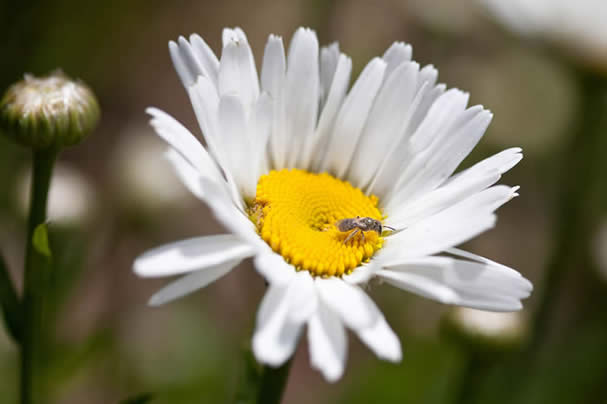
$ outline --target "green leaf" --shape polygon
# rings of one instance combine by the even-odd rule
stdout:
[[[9,333],[14,338],[15,342],[19,343],[20,339],[22,324],[21,304],[12,280],[8,271],[8,269],[2,256],[0,254],[0,303],[3,313],[6,326]]]
[[[120,404],[145,404],[150,402],[153,398],[153,394],[149,393],[142,393],[135,396],[126,399],[121,401]]]
[[[48,234],[47,227],[46,223],[40,223],[35,229],[33,233],[32,240],[33,245],[36,251],[46,257],[51,258],[51,252],[48,239]]]

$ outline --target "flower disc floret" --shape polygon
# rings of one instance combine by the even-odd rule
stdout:
[[[326,173],[318,174],[296,169],[273,171],[261,177],[257,185],[256,196],[249,208],[249,215],[256,225],[259,233],[274,251],[282,255],[285,260],[300,270],[306,270],[317,276],[338,276],[349,273],[355,268],[370,258],[383,244],[382,236],[373,231],[360,232],[346,241],[351,231],[342,232],[334,225],[339,220],[359,216],[382,220],[382,215],[377,206],[379,200],[374,196],[367,196],[359,189]]]

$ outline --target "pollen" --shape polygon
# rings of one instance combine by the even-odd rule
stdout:
[[[363,262],[367,262],[383,244],[383,239],[376,231],[359,232],[344,243],[351,231],[345,232],[339,231],[335,224],[339,220],[359,216],[382,220],[377,197],[366,195],[359,189],[326,173],[318,174],[296,169],[273,171],[259,179],[256,190],[256,197],[248,206],[249,217],[255,224],[260,237],[277,253],[298,270],[307,270],[313,275],[322,277],[339,276],[349,273]]]

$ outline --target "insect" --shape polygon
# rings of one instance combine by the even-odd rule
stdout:
[[[347,232],[351,230],[356,229],[352,232],[351,232],[343,242],[344,244],[353,237],[360,231],[362,236],[363,241],[365,240],[364,231],[374,231],[381,235],[384,228],[394,231],[395,229],[389,226],[385,226],[378,220],[368,217],[364,217],[356,216],[356,218],[346,218],[338,221],[335,224],[339,231],[343,232]]]

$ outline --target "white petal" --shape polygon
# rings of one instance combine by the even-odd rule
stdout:
[[[216,55],[202,38],[197,34],[192,34],[190,37],[191,46],[196,57],[202,66],[204,75],[206,75],[216,86],[218,81],[219,61]]]
[[[338,278],[316,278],[315,282],[321,299],[329,308],[340,316],[346,326],[356,330],[366,328],[372,326],[376,321],[379,312],[371,299],[358,286],[349,284]]]
[[[228,94],[238,96],[245,107],[248,111],[259,95],[259,85],[257,72],[252,52],[246,38],[239,35],[234,35],[233,31],[228,40],[224,44],[220,65],[218,82],[219,94],[221,96]],[[224,33],[230,31],[224,29]]]
[[[502,174],[508,171],[521,161],[523,157],[521,148],[516,147],[507,149],[481,161],[469,168],[451,177],[447,182],[449,184],[453,182],[464,181],[469,178],[476,176],[484,176],[490,172],[497,171]]]
[[[234,28],[224,28],[222,32],[222,45],[225,47],[228,43],[233,42],[241,42],[248,43],[247,37],[243,30],[239,26]]]
[[[377,276],[386,282],[394,286],[421,296],[447,304],[454,304],[457,299],[456,293],[450,288],[425,277],[404,272],[382,270],[377,272]]]
[[[265,49],[261,73],[261,81],[262,89],[274,97],[278,94],[283,82],[286,69],[286,61],[282,39],[280,36],[270,35],[266,44]]]
[[[476,254],[463,250],[456,248],[450,248],[444,251],[447,253],[458,257],[465,258],[471,260],[491,266],[499,270],[518,276],[522,276],[519,272],[509,267],[502,264]]]
[[[285,126],[288,142],[286,167],[297,167],[301,162],[301,151],[313,134],[317,120],[319,101],[319,46],[315,32],[309,29],[299,28],[294,35],[289,50],[284,94],[285,116]]]
[[[417,91],[407,108],[407,113],[404,122],[404,129],[395,135],[391,146],[385,150],[385,154],[381,164],[366,190],[367,195],[373,194],[381,196],[384,203],[395,187],[394,173],[401,173],[416,153],[410,140],[412,135],[416,132],[421,121],[428,113],[428,111],[437,98],[442,95],[445,89],[444,85],[435,86],[438,73],[433,66],[426,66],[419,71],[417,83]]]
[[[225,187],[221,187],[215,184],[202,177],[200,180],[204,196],[204,200],[208,205],[216,218],[231,232],[239,236],[257,249],[267,245],[258,235],[253,224],[248,218],[243,211],[238,208],[234,203]]]
[[[381,268],[377,261],[378,260],[371,260],[368,264],[362,265],[354,269],[350,274],[346,274],[342,275],[342,279],[346,282],[352,284],[359,284],[368,282],[374,275],[376,271]]]
[[[343,374],[347,358],[347,336],[343,325],[339,317],[321,304],[318,310],[314,316],[310,319],[308,327],[308,334],[310,357],[311,365],[322,373],[326,380],[330,382],[336,382]]]
[[[274,285],[270,284],[260,304],[258,311],[256,322],[258,327],[263,326],[274,316],[275,312],[281,308],[281,303],[285,298],[287,291],[287,285]]]
[[[200,76],[196,82],[187,90],[196,116],[204,138],[211,154],[221,166],[225,158],[221,149],[221,142],[217,119],[219,103],[219,97],[216,89],[212,82],[206,77]]]
[[[284,104],[284,96],[283,92],[286,70],[286,60],[282,38],[271,34],[266,44],[262,68],[261,79],[262,89],[272,97],[273,109],[273,114],[271,135],[270,142],[271,159],[274,163],[275,167],[284,167],[286,163],[288,140],[289,135],[286,131],[285,127]]]
[[[411,226],[392,236],[387,240],[386,245],[382,250],[383,265],[393,259],[401,259],[435,254],[464,242],[492,227],[495,222],[495,216],[491,213],[500,206],[514,197],[516,193],[517,187],[511,188],[504,186],[494,186],[471,196],[459,203]]]
[[[302,167],[304,168],[308,167],[315,171],[320,171],[326,155],[328,145],[332,135],[334,123],[345,96],[348,89],[352,67],[352,60],[344,54],[340,54],[337,65],[326,101],[322,110],[316,130],[314,134],[314,138],[308,145],[309,147],[304,151],[305,155]]]
[[[412,143],[411,138],[417,131],[420,123],[426,116],[431,106],[443,93],[445,89],[444,85],[435,86],[438,72],[431,66],[426,66],[419,71],[418,78],[417,91],[409,107],[406,119],[404,124],[405,128],[400,135],[395,137],[393,145],[386,152],[382,165],[375,175],[371,183],[366,190],[366,194],[373,194],[381,196],[382,200],[387,198],[395,186],[394,173],[402,173],[408,164],[417,153]],[[456,91],[452,91],[449,100],[460,94]]]
[[[503,296],[521,299],[528,297],[533,288],[531,283],[519,274],[504,270],[497,266],[464,260],[460,260],[449,257],[426,257],[405,261],[404,263],[386,268],[391,271],[403,272],[427,278],[450,288],[457,292],[465,292],[491,296]]]
[[[420,71],[420,75],[418,84],[418,88],[421,88],[425,83],[429,84],[429,89],[430,89],[436,86],[436,82],[438,78],[438,70],[432,65],[425,65]]]
[[[471,195],[483,190],[497,182],[502,175],[496,170],[484,174],[486,176],[467,176],[461,180],[440,187],[429,193],[411,201],[407,202],[390,212],[389,219],[386,224],[396,228],[403,228],[408,227],[420,220],[433,215],[458,203]]]
[[[218,181],[222,179],[221,174],[204,147],[200,143],[185,127],[169,115],[158,109],[150,107],[145,111],[154,118],[150,122],[158,134],[158,135],[168,143],[178,152],[195,168],[199,171],[201,175],[207,176],[214,181]]]
[[[296,273],[291,281],[288,292],[290,297],[288,313],[288,321],[297,324],[302,324],[308,320],[317,310],[318,306],[318,300],[314,280],[308,271],[301,271]]]
[[[455,304],[461,306],[482,310],[498,312],[509,312],[521,310],[523,307],[522,303],[516,298],[497,296],[488,297],[483,295],[479,296],[478,295],[465,292],[460,292],[459,297]]]
[[[159,277],[179,274],[198,270],[224,263],[228,261],[241,260],[254,254],[254,249],[232,234],[225,234],[192,238],[164,245],[146,252],[136,259],[133,267],[136,274],[145,277]]]
[[[211,49],[202,47],[202,55],[200,47],[193,48],[184,37],[179,37],[178,44],[172,41],[169,42],[169,51],[174,66],[183,84],[186,89],[195,83],[199,76],[213,77],[213,71],[216,67],[213,62],[217,60]],[[216,78],[216,70],[215,75]]]
[[[433,144],[439,143],[439,141],[446,138],[449,134],[447,130],[465,111],[470,95],[457,89],[451,89],[439,97],[432,105],[421,124],[416,131],[411,137],[411,146],[414,152],[417,153],[424,151]]]
[[[183,156],[173,149],[168,149],[165,153],[165,157],[172,165],[178,177],[190,192],[198,198],[204,200],[204,192],[200,182],[201,176],[200,172],[189,163]]]
[[[495,225],[496,217],[492,214],[465,216],[455,214],[443,215],[444,211],[429,219],[417,223],[390,238],[387,242],[381,257],[387,263],[397,262],[402,259],[429,255],[441,252],[446,249],[463,243],[491,228]]]
[[[260,176],[267,173],[269,169],[269,164],[268,145],[272,127],[273,110],[274,106],[271,97],[268,93],[263,92],[258,99],[252,114],[249,120],[248,130],[250,134],[250,139],[252,147],[248,156],[252,163],[252,167],[251,178],[254,182],[254,186],[256,186],[257,181]]]
[[[520,300],[528,297],[532,289],[531,283],[517,273],[505,271],[497,266],[445,257],[426,257],[407,261],[378,272],[379,277],[398,287],[439,301],[448,304],[454,304],[476,308],[499,311],[517,310],[521,307]]]
[[[337,66],[340,55],[339,45],[336,41],[329,46],[321,48],[320,57],[320,98],[321,110],[325,103],[332,84],[333,79]]]
[[[410,138],[412,134],[411,123],[413,116],[419,109],[422,101],[427,91],[428,83],[424,83],[418,91],[408,107],[408,111],[403,124],[404,130],[394,135],[393,143],[389,148],[385,150],[385,154],[379,167],[366,190],[367,195],[373,194],[380,195],[382,200],[390,194],[395,184],[395,173],[400,173],[406,165],[406,162],[412,160],[413,154],[410,143]]]
[[[394,332],[387,323],[383,315],[380,315],[375,324],[371,327],[356,331],[359,337],[380,359],[398,363],[402,358],[402,353],[400,341]]]
[[[260,308],[255,332],[253,338],[253,351],[258,361],[274,366],[279,366],[287,360],[293,353],[297,345],[297,341],[303,324],[289,321],[288,317],[290,304],[290,300],[292,297],[287,289],[281,286],[270,285],[270,289],[266,294]]]
[[[444,130],[450,133],[445,137],[440,136],[436,141],[425,150],[416,155],[395,186],[396,191],[386,204],[386,210],[390,209],[434,189],[446,180],[480,140],[492,118],[492,114],[481,107],[473,107],[464,112],[452,125]]]
[[[409,45],[402,42],[395,42],[388,48],[382,57],[387,64],[386,69],[385,76],[386,78],[399,66],[403,63],[411,60],[412,52],[412,47]]]
[[[409,129],[411,132],[415,132],[428,113],[432,105],[445,93],[446,87],[444,84],[440,84],[436,85],[436,81],[438,77],[438,72],[431,64],[421,69],[420,74],[420,80],[419,84],[420,88],[427,82],[426,88],[423,93],[418,107],[411,118]]]
[[[472,195],[456,205],[417,223],[390,238],[390,243],[393,247],[383,248],[384,254],[397,253],[392,255],[402,257],[406,255],[410,257],[434,254],[464,242],[494,226],[496,216],[491,213],[517,195],[518,187],[510,187],[498,185]]]
[[[252,149],[254,139],[249,139],[248,133],[247,120],[245,109],[239,98],[232,95],[225,95],[221,97],[219,107],[219,124],[222,137],[222,146],[223,150],[228,151],[226,160],[227,164],[227,170],[233,177],[237,185],[239,190],[245,198],[254,198],[255,192],[257,178],[252,177],[257,173],[255,157],[250,156]]]
[[[188,274],[169,284],[151,297],[148,304],[152,306],[158,306],[186,295],[206,286],[226,274],[236,266],[242,260],[238,259],[229,261]]]
[[[199,76],[205,76],[215,83],[217,80],[217,71],[219,64],[215,55],[205,42],[197,35],[191,35],[192,45],[183,37],[179,37],[177,47],[172,41],[170,44],[170,52],[175,66],[186,88],[194,84]]]
[[[369,115],[350,167],[349,178],[359,187],[366,187],[371,181],[386,157],[387,151],[392,149],[399,140],[406,128],[405,126],[410,107],[417,90],[417,82],[419,70],[417,63],[407,62],[398,66],[386,80],[377,96]]]
[[[523,158],[519,148],[512,148],[499,153],[482,161],[450,178],[441,186],[433,191],[414,200],[410,200],[394,208],[389,214],[389,225],[398,228],[409,226],[417,221],[440,211],[464,199],[470,195],[480,191],[494,184],[500,179],[501,175],[519,162]]]
[[[307,271],[296,272],[292,266],[285,262],[281,256],[271,251],[269,247],[255,257],[255,266],[258,270],[266,279],[271,286],[271,289],[280,289],[286,291],[288,303],[286,318],[287,323],[300,325],[306,322],[313,314],[317,310],[318,300],[313,279]]]
[[[347,96],[338,114],[332,136],[329,142],[325,159],[324,169],[330,172],[340,179],[344,176],[349,166],[360,136],[372,105],[382,82],[386,64],[381,58],[373,58],[365,68]]]
[[[295,268],[286,262],[283,257],[276,253],[275,253],[268,247],[264,253],[258,254],[255,258],[255,267],[270,284],[285,285],[289,283],[295,274]]]

